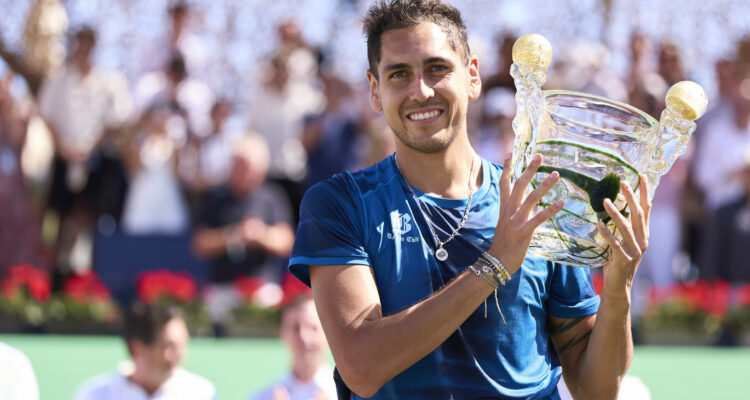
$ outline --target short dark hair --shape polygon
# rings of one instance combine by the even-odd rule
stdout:
[[[412,27],[424,22],[432,22],[441,28],[446,34],[452,49],[461,55],[465,63],[469,62],[470,54],[467,31],[459,11],[453,6],[440,0],[389,0],[391,1],[381,0],[371,7],[363,19],[363,30],[367,39],[367,52],[370,72],[377,78],[377,65],[381,57],[381,40],[383,33],[389,30]]]
[[[87,40],[93,43],[96,43],[97,35],[96,31],[92,27],[88,25],[80,25],[76,30],[74,36],[76,41],[82,41]]]
[[[167,324],[167,323],[176,318],[183,319],[181,310],[175,306],[165,306],[154,304],[146,304],[137,300],[129,308],[126,312],[123,331],[123,337],[129,348],[131,342],[136,340],[148,345],[153,344],[156,340],[159,334]]]

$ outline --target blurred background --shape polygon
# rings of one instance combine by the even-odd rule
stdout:
[[[280,319],[280,307],[306,291],[285,273],[302,195],[313,184],[337,172],[369,166],[393,152],[393,138],[381,116],[370,109],[365,76],[366,50],[359,19],[371,3],[363,0],[298,1],[160,0],[0,0],[0,295],[0,340],[22,344],[27,354],[43,354],[36,343],[56,344],[75,339],[52,334],[118,334],[124,309],[132,300],[179,305],[194,337],[275,337]],[[481,156],[497,162],[512,146],[515,87],[509,74],[511,46],[519,35],[535,31],[549,38],[555,52],[546,88],[584,91],[631,104],[659,119],[667,89],[679,80],[694,80],[706,89],[710,102],[686,153],[661,181],[654,200],[651,241],[632,294],[636,344],[715,346],[714,363],[750,344],[750,22],[750,1],[560,0],[498,1],[454,0],[469,28],[471,51],[478,55],[484,94],[470,108],[470,137]],[[249,354],[268,347],[284,353],[278,341],[248,341]],[[646,375],[664,360],[652,350],[649,366],[636,360],[634,368]],[[246,394],[272,376],[265,375],[229,396]],[[97,371],[91,363],[76,376],[78,380]],[[211,354],[214,339],[201,339],[205,354]],[[112,359],[100,369],[114,364],[123,354],[110,349]],[[651,387],[658,381],[655,375],[642,377]],[[42,370],[53,371],[46,358]],[[116,338],[103,342],[116,347]]]

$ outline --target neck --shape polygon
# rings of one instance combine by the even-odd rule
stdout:
[[[298,362],[293,365],[292,370],[293,375],[298,381],[306,383],[311,381],[314,377],[318,370],[320,365],[318,364],[310,364],[302,362]]]
[[[87,75],[90,70],[91,70],[91,66],[87,59],[82,56],[75,56],[72,58],[72,62],[75,67],[81,75]]]
[[[465,198],[469,196],[469,181],[474,192],[481,185],[482,179],[480,160],[466,139],[466,143],[459,146],[455,142],[444,151],[433,153],[423,153],[412,149],[400,143],[397,144],[396,159],[399,168],[406,181],[415,188],[425,193],[445,198]],[[456,141],[462,139],[456,137]]]
[[[153,395],[164,383],[169,378],[159,379],[155,379],[153,375],[144,372],[141,370],[137,369],[127,378],[132,382],[140,387],[149,395]]]

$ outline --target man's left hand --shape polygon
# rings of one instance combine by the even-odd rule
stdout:
[[[638,200],[629,184],[625,182],[621,183],[622,192],[627,202],[631,214],[627,217],[623,216],[609,199],[604,199],[604,207],[607,213],[611,218],[620,234],[621,238],[617,238],[606,226],[601,220],[597,225],[600,233],[608,244],[611,250],[609,262],[603,267],[604,294],[624,295],[629,296],[635,274],[638,268],[643,254],[647,250],[649,239],[649,222],[651,207],[651,202],[648,195],[648,185],[646,175],[640,175],[639,196]]]

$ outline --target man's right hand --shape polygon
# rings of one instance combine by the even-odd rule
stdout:
[[[511,165],[511,155],[509,154],[504,161],[502,175],[500,181],[500,207],[498,223],[495,230],[493,242],[488,252],[502,262],[511,275],[520,269],[529,247],[532,236],[536,228],[563,208],[564,204],[563,200],[559,200],[532,216],[531,212],[547,192],[552,188],[559,178],[559,174],[555,171],[551,174],[535,189],[524,199],[524,191],[542,163],[542,156],[538,154],[534,156],[526,169],[516,182],[512,184],[510,178],[512,174]]]

